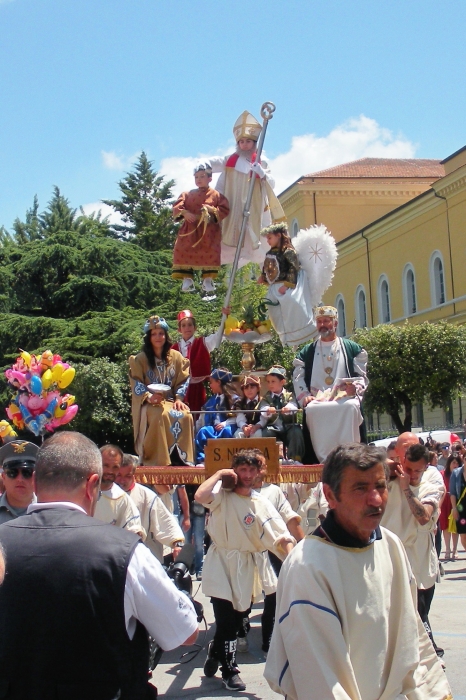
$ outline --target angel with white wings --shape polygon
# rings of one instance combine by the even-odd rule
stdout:
[[[280,338],[282,345],[295,347],[314,338],[316,334],[313,309],[321,302],[321,297],[330,285],[336,264],[337,254],[335,240],[323,225],[311,227],[300,231],[292,243],[285,223],[277,223],[263,229],[260,235],[266,237],[270,249],[266,254],[261,276],[257,282],[269,285],[265,299],[271,322]]]

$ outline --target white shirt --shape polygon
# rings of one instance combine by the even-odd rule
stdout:
[[[168,510],[157,493],[146,487],[140,484],[135,483],[131,490],[127,492],[139,510],[143,527],[147,534],[145,544],[156,558],[162,563],[163,559],[163,545],[171,548],[174,542],[177,541],[184,543],[184,535],[175,516]]]
[[[160,647],[167,651],[178,647],[196,631],[198,625],[195,611],[187,596],[176,588],[173,582],[167,575],[158,561],[143,544],[139,543],[135,548],[128,564],[125,587],[124,606],[126,628],[130,639],[134,636],[137,619],[141,622]],[[66,508],[86,514],[83,508],[73,502],[32,503],[28,508],[28,513],[44,508]]]
[[[214,333],[203,337],[204,343],[210,355],[216,347],[220,332],[220,328]],[[183,357],[188,357],[188,348],[193,342],[197,336],[193,335],[191,338],[186,341],[181,337],[178,342],[179,350]],[[221,335],[221,336],[223,340],[223,336]]]
[[[142,526],[139,512],[136,506],[128,495],[114,482],[109,490],[101,491],[99,499],[96,505],[94,517],[108,524],[123,528],[142,536],[145,540],[146,534]]]

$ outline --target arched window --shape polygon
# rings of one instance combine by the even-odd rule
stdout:
[[[346,337],[346,326],[345,305],[344,300],[342,295],[337,295],[336,306],[338,313],[338,319],[337,332],[338,336],[342,337]]]
[[[356,323],[357,327],[362,328],[368,327],[367,326],[366,295],[363,285],[359,285],[356,291],[355,307],[356,311]]]
[[[291,227],[291,238],[295,237],[298,233],[300,229],[299,228],[299,224],[297,219],[296,218],[292,220]]]
[[[407,264],[403,273],[403,293],[404,311],[405,317],[416,313],[417,309],[416,291],[414,271],[412,264]]]
[[[431,256],[430,265],[431,296],[432,306],[437,306],[445,303],[446,299],[445,281],[444,272],[444,266],[442,256],[439,251],[435,251]]]
[[[379,319],[380,323],[387,323],[391,321],[390,302],[389,287],[388,280],[386,275],[382,275],[379,280],[378,290],[379,312]]]

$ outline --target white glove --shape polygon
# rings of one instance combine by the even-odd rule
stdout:
[[[266,173],[264,169],[260,163],[256,162],[255,162],[251,164],[251,170],[262,179],[266,177]]]

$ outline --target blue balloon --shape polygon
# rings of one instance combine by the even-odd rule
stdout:
[[[42,382],[39,376],[35,375],[33,375],[30,380],[30,389],[32,393],[37,395],[41,394],[42,390]]]

